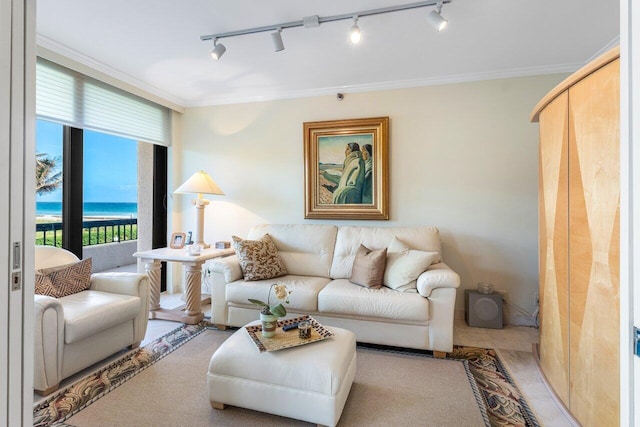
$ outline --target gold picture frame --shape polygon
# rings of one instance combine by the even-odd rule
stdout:
[[[175,249],[181,249],[185,246],[186,238],[186,234],[182,232],[173,232],[170,241],[170,248]]]
[[[388,192],[389,174],[388,145],[389,117],[370,118],[312,122],[303,123],[304,137],[305,186],[305,219],[338,219],[389,220],[389,197]]]

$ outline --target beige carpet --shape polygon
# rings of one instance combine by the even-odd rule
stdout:
[[[207,330],[173,352],[65,421],[69,425],[80,427],[123,426],[267,426],[311,425],[304,422],[229,406],[223,411],[211,409],[207,395],[206,374],[210,357],[215,350],[233,331]],[[434,359],[420,355],[396,353],[357,347],[357,374],[340,421],[339,426],[486,426],[463,361]]]

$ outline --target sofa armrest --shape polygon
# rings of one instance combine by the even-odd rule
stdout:
[[[210,272],[219,274],[223,276],[226,283],[230,283],[243,278],[242,271],[236,254],[231,256],[222,258],[216,258],[207,262],[207,267]]]
[[[453,331],[455,304],[457,291],[455,287],[442,287],[433,289],[429,298],[429,308],[430,314],[428,340],[429,338],[429,348],[435,351],[450,352],[453,350]]]
[[[242,279],[243,277],[239,262],[236,255],[232,255],[224,258],[217,258],[210,260],[205,264],[206,272],[211,288],[211,322],[216,325],[223,326],[227,324],[228,310],[226,299],[226,284]]]
[[[116,272],[110,273],[95,273],[91,275],[91,281],[89,289],[104,292],[128,295],[136,296],[140,296],[148,292],[148,280],[146,274]]]
[[[141,299],[140,310],[134,321],[134,341],[130,344],[135,345],[144,339],[147,327],[149,314],[150,292],[150,286],[147,274],[116,272],[111,273],[96,273],[92,274],[91,279],[90,290],[126,295],[137,296]]]
[[[64,343],[64,308],[58,299],[42,295],[34,295],[34,389],[40,391],[50,390],[58,385],[62,378],[62,363]]]
[[[417,291],[424,297],[429,297],[434,289],[439,288],[458,288],[460,284],[460,278],[458,274],[454,272],[451,268],[444,263],[440,262],[432,265],[417,278]]]

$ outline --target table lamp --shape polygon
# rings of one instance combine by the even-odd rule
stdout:
[[[195,244],[207,249],[210,245],[206,244],[203,237],[204,229],[204,208],[209,204],[209,200],[203,198],[202,194],[224,195],[224,193],[206,171],[201,170],[194,174],[185,182],[174,191],[175,194],[197,194],[197,198],[192,201],[196,209],[196,221]]]

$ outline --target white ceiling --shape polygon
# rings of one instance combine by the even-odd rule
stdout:
[[[573,71],[617,43],[619,32],[619,0],[455,0],[443,6],[442,13],[449,21],[448,29],[438,34],[425,20],[430,7],[360,18],[359,24],[363,38],[359,45],[352,45],[348,39],[350,20],[322,24],[316,28],[295,28],[283,30],[284,51],[274,53],[269,32],[221,39],[228,50],[217,63],[209,57],[213,42],[200,40],[200,36],[300,20],[309,15],[329,16],[410,3],[412,0],[269,0],[107,0],[38,0],[37,32],[39,45],[84,63],[182,106],[197,106],[392,88]]]

